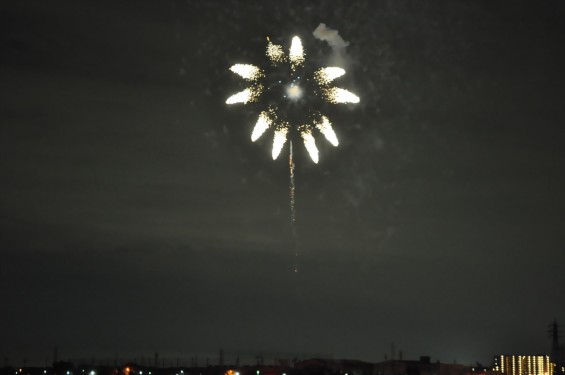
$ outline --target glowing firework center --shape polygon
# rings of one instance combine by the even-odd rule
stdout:
[[[279,94],[291,104],[296,105],[300,104],[305,94],[304,83],[313,82],[308,87],[314,97],[319,97],[327,103],[335,104],[342,103],[359,103],[359,97],[347,90],[329,85],[334,81],[345,74],[345,70],[339,67],[325,67],[317,70],[309,77],[305,79],[298,75],[298,69],[304,67],[305,54],[300,37],[294,36],[287,56],[281,46],[274,44],[268,39],[266,54],[269,59],[271,66],[283,71],[288,70],[285,74],[285,83],[282,78],[274,84],[268,84],[265,79],[267,73],[262,69],[252,64],[235,64],[229,69],[250,83],[246,89],[231,96],[226,100],[226,104],[249,103],[257,103],[261,98],[269,95],[279,97]],[[279,103],[268,104],[260,113],[256,124],[252,132],[251,139],[253,143],[269,129],[273,127],[274,131],[272,154],[274,160],[278,157],[287,140],[292,125],[297,129],[312,160],[318,164],[318,150],[315,143],[314,132],[318,131],[334,146],[338,145],[337,137],[328,118],[318,111],[299,109],[300,116],[290,116],[292,108],[287,107],[284,111],[279,108]]]
[[[300,86],[298,82],[293,82],[286,86],[286,93],[285,97],[289,99],[290,100],[296,101],[303,97],[303,90]]]

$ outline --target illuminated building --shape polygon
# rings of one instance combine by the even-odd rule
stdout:
[[[555,364],[551,363],[549,356],[545,355],[499,355],[494,357],[494,366],[493,370],[501,372],[502,374],[511,375],[552,375],[554,370]]]

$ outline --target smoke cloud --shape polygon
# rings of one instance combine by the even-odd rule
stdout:
[[[320,23],[316,29],[313,32],[314,37],[319,40],[327,42],[329,46],[333,48],[333,55],[331,59],[332,63],[339,66],[343,66],[346,64],[345,53],[345,49],[349,44],[349,42],[344,40],[339,34],[339,32],[326,26],[324,23]]]
[[[320,23],[316,29],[313,32],[314,37],[322,41],[326,41],[333,49],[342,49],[348,46],[349,42],[345,41],[339,34],[337,30],[332,29],[328,27],[323,23]]]

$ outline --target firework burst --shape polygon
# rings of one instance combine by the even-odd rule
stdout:
[[[333,81],[346,73],[342,67],[325,67],[317,69],[308,77],[303,77],[306,55],[302,42],[298,36],[294,36],[287,55],[281,45],[274,44],[267,38],[266,54],[272,67],[278,69],[277,77],[281,78],[268,83],[266,70],[252,64],[235,64],[229,69],[249,83],[248,87],[228,98],[225,104],[235,104],[260,103],[262,97],[276,92],[280,94],[280,99],[295,103],[301,102],[306,95],[318,98],[329,104],[352,103],[359,103],[359,97],[346,89],[332,86]],[[338,140],[328,117],[320,112],[309,108],[300,108],[300,116],[289,116],[289,111],[281,109],[280,105],[274,99],[274,103],[267,104],[261,111],[250,138],[254,142],[268,130],[272,128],[274,132],[272,154],[273,160],[279,156],[288,138],[291,128],[296,129],[299,133],[307,151],[313,161],[318,164],[318,149],[315,142],[314,132],[319,132],[334,146],[338,146]]]

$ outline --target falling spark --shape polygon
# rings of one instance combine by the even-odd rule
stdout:
[[[329,102],[334,104],[339,103],[358,103],[361,99],[356,95],[347,90],[339,88],[334,87],[326,90],[326,97]]]
[[[338,146],[339,143],[336,135],[329,120],[326,116],[322,116],[322,122],[316,124],[316,127],[325,137],[333,146]]]
[[[301,65],[304,61],[304,52],[301,40],[298,36],[294,36],[292,40],[289,53],[289,57],[291,64],[292,68],[295,69],[295,67]]]
[[[323,85],[326,85],[333,81],[333,80],[342,76],[345,74],[345,70],[339,67],[327,67],[317,70],[314,75],[318,82]]]
[[[249,81],[255,81],[262,76],[261,69],[256,66],[249,64],[236,64],[229,68],[233,72],[239,75],[243,78]]]
[[[274,135],[273,145],[272,152],[272,156],[273,160],[277,159],[287,139],[288,128],[286,127],[281,127],[277,129],[276,128]]]
[[[315,144],[315,140],[310,129],[305,129],[301,131],[301,135],[303,139],[304,143],[305,146],[312,160],[317,164],[319,160],[318,154],[318,150]]]
[[[272,121],[269,117],[267,112],[263,111],[259,116],[258,120],[253,130],[251,137],[252,142],[254,142],[272,125]]]

